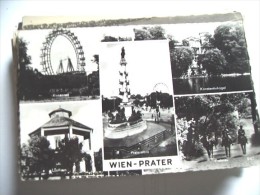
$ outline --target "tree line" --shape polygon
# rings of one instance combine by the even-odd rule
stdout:
[[[27,29],[45,29],[62,28],[66,28],[85,27],[92,27],[111,26],[116,26],[126,24],[132,22],[134,22],[145,19],[146,18],[129,18],[127,19],[121,19],[111,20],[113,19],[108,20],[102,19],[104,20],[93,21],[95,20],[89,21],[72,22],[60,23],[55,23],[47,24],[47,23],[35,25],[27,25],[22,28]]]
[[[143,107],[144,105],[147,107],[156,108],[158,104],[158,100],[161,108],[169,108],[173,107],[173,96],[167,93],[157,92],[153,92],[144,96],[143,96],[139,94],[132,94],[130,98],[131,100],[132,98],[134,106],[139,107]],[[112,99],[104,97],[102,97],[102,112],[114,111],[119,109],[119,106],[122,101],[122,99],[118,97],[115,97]]]

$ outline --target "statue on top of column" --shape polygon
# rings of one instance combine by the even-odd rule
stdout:
[[[124,58],[125,56],[125,51],[124,47],[122,47],[121,54],[121,58]]]

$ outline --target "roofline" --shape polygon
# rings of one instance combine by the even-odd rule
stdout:
[[[65,112],[69,114],[69,118],[70,117],[72,116],[72,112],[61,108],[54,110],[53,111],[49,113],[49,117],[51,117],[51,115],[57,112]]]
[[[30,136],[34,134],[38,131],[40,131],[40,128],[37,129],[32,132],[28,134]]]

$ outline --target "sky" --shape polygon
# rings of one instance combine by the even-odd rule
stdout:
[[[103,143],[103,134],[102,119],[101,100],[89,100],[87,101],[81,101],[61,102],[39,103],[20,103],[20,140],[21,144],[28,142],[29,136],[28,134],[32,132],[50,120],[49,113],[52,111],[61,107],[62,108],[71,111],[72,113],[71,119],[83,124],[93,129],[92,146],[94,151],[98,151],[102,147]]]
[[[119,90],[119,75],[121,55],[121,50],[123,46],[125,50],[125,59],[127,63],[126,68],[129,74],[128,79],[129,77],[131,94],[139,94],[144,95],[152,93],[154,88],[157,83],[164,83],[168,87],[170,95],[174,93],[173,92],[171,70],[168,42],[167,40],[157,41],[138,41],[106,43],[103,44],[100,54],[100,86],[101,92],[104,97],[118,96]]]

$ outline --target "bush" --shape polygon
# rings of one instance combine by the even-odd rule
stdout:
[[[199,142],[192,143],[185,141],[187,142],[184,142],[182,147],[182,151],[187,160],[192,160],[193,158],[197,158],[203,156],[203,148],[202,144],[198,143]]]

